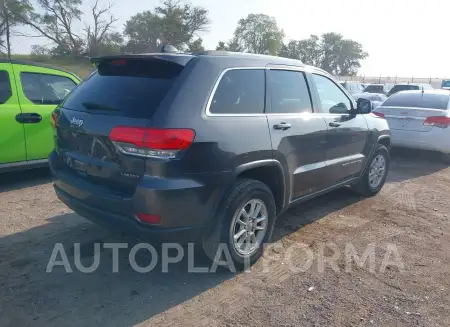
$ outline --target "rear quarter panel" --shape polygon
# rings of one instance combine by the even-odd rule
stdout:
[[[267,118],[264,114],[257,116],[206,116],[207,103],[215,85],[224,69],[238,66],[245,67],[253,65],[251,61],[242,63],[242,58],[238,64],[228,59],[221,60],[205,58],[194,58],[183,71],[174,86],[153,116],[150,125],[155,127],[170,128],[189,128],[194,129],[196,134],[194,142],[191,146],[179,159],[168,162],[159,162],[155,160],[146,160],[147,171],[157,171],[169,178],[180,176],[193,180],[204,186],[198,196],[205,207],[206,211],[212,210],[216,207],[223,195],[234,181],[237,167],[246,163],[273,158]]]

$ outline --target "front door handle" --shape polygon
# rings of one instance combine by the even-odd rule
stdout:
[[[16,121],[23,124],[35,123],[39,123],[42,119],[42,117],[40,114],[36,113],[21,113],[16,115]]]
[[[341,124],[336,122],[330,122],[329,125],[331,127],[337,127],[341,126]]]
[[[291,124],[284,122],[282,122],[278,124],[273,125],[274,129],[281,130],[286,130],[290,128],[291,128]]]

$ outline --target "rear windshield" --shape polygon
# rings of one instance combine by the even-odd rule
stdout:
[[[151,116],[170,90],[175,80],[182,70],[183,66],[171,62],[154,59],[120,59],[113,61],[100,63],[97,70],[78,86],[73,91],[65,101],[62,106],[69,109],[80,111],[100,111],[103,113],[124,115],[128,117],[147,118]]]
[[[380,101],[384,101],[388,98],[385,95],[381,94],[363,94],[365,93],[361,94],[360,98],[363,98],[372,101],[377,101],[382,102]]]
[[[419,86],[415,85],[395,85],[390,91],[391,94],[396,93],[401,91],[410,90],[418,90],[419,88]]]
[[[448,109],[449,95],[440,94],[414,93],[398,93],[393,95],[384,102],[383,106],[407,107],[416,108],[423,108],[444,109]]]
[[[383,91],[383,86],[381,85],[370,85],[366,87],[364,91],[366,92],[377,93],[382,93]]]

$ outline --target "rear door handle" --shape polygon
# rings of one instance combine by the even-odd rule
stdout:
[[[331,127],[337,127],[341,126],[341,124],[336,122],[330,122],[329,125]]]
[[[42,116],[40,114],[36,113],[21,113],[16,115],[16,121],[23,124],[38,123],[42,120]]]
[[[273,125],[274,129],[281,130],[286,130],[290,128],[291,128],[291,124],[284,122],[282,122],[278,124]]]

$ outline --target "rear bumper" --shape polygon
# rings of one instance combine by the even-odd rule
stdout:
[[[145,176],[136,187],[136,191],[132,197],[121,197],[98,185],[94,185],[86,180],[59,168],[59,159],[57,154],[53,152],[49,158],[49,163],[54,179],[54,188],[59,199],[78,214],[97,223],[130,233],[153,238],[163,241],[184,243],[197,241],[208,231],[214,221],[214,213],[221,198],[224,188],[224,184],[229,177],[227,173],[213,174],[196,174],[194,178],[172,179],[166,179],[159,177]],[[161,216],[161,223],[152,225],[140,222],[136,217],[136,213],[144,213],[157,215]]]
[[[206,226],[194,226],[174,228],[163,228],[141,223],[136,219],[115,213],[102,210],[87,204],[68,194],[56,185],[54,185],[55,192],[60,200],[79,215],[91,221],[119,232],[123,232],[145,238],[150,238],[153,240],[163,242],[171,242],[183,244],[191,242],[196,242],[201,239],[206,230]]]
[[[404,147],[416,149],[437,151],[443,153],[450,153],[450,128],[442,129],[434,127],[433,129],[427,132],[408,131],[396,130],[391,130],[391,144],[394,146]]]

